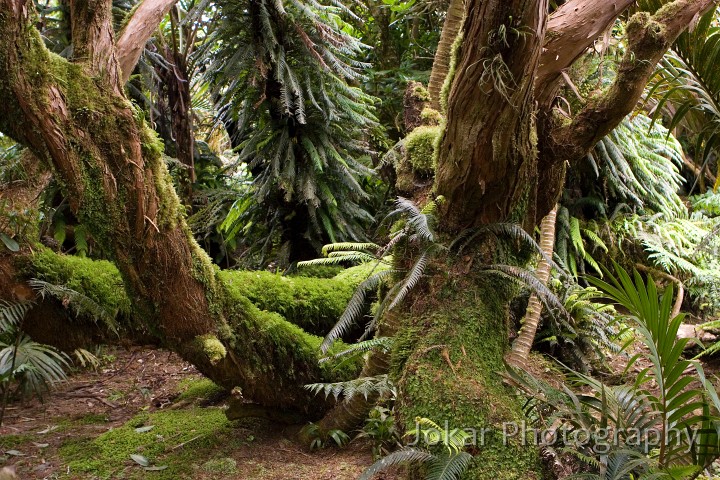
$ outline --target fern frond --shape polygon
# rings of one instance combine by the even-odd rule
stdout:
[[[305,385],[306,389],[311,391],[316,395],[322,393],[327,397],[333,396],[337,402],[342,395],[344,401],[347,402],[358,395],[362,396],[366,399],[371,395],[376,394],[380,396],[385,395],[395,395],[395,384],[389,379],[387,374],[383,374],[371,377],[362,377],[344,382],[328,383],[317,383]]]
[[[484,266],[483,269],[491,273],[496,273],[522,283],[533,291],[543,303],[548,310],[556,310],[568,319],[570,317],[563,304],[558,300],[557,296],[530,271],[525,269],[508,265],[496,264]]]
[[[390,351],[394,341],[392,337],[379,337],[357,343],[352,345],[347,349],[337,353],[329,357],[322,358],[319,363],[322,363],[332,359],[336,359],[345,356],[349,355],[353,356],[366,353],[370,351],[380,351],[386,353]]]
[[[109,312],[99,304],[87,296],[67,287],[32,278],[28,283],[43,299],[47,296],[53,297],[61,301],[65,305],[69,306],[77,316],[85,315],[97,322],[101,322],[115,333],[118,334],[118,327],[116,319],[117,312]]]
[[[347,333],[351,327],[357,323],[362,317],[366,308],[366,299],[369,293],[377,290],[381,284],[384,278],[391,274],[392,270],[383,270],[372,275],[365,280],[357,287],[346,308],[338,321],[324,339],[320,348],[323,353],[326,353],[333,343]]]
[[[375,474],[384,471],[393,466],[408,463],[425,463],[429,461],[434,457],[427,451],[409,447],[404,447],[403,449],[393,452],[379,460],[362,473],[358,480],[369,480],[373,478]]]
[[[438,455],[433,458],[428,466],[426,476],[426,480],[459,480],[473,462],[473,456],[466,452],[459,452],[451,455]]]

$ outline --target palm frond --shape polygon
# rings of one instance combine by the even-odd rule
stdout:
[[[0,331],[8,330],[11,328],[19,326],[26,314],[32,306],[33,302],[9,302],[0,300]]]

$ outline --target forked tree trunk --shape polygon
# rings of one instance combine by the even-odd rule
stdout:
[[[529,299],[525,317],[520,331],[507,358],[507,362],[519,368],[525,368],[530,351],[534,342],[542,311],[543,305],[536,293],[532,293]],[[542,220],[540,228],[541,239],[540,244],[543,253],[548,259],[552,258],[555,240],[557,205]],[[543,285],[547,285],[552,268],[549,262],[545,258],[541,258],[536,273],[537,278]]]

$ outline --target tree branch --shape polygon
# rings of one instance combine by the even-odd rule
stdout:
[[[134,11],[131,17],[123,29],[119,32],[117,43],[118,59],[120,66],[122,84],[126,83],[139,59],[146,43],[157,28],[162,19],[178,0],[144,0]]]
[[[576,116],[570,124],[557,127],[551,132],[555,162],[574,161],[583,156],[601,139],[615,128],[636,106],[656,66],[667,50],[682,32],[697,18],[716,4],[719,0],[676,0],[661,8],[653,15],[644,12],[635,14],[628,23],[627,28],[628,47],[619,68],[617,76],[612,86],[598,98],[590,100],[583,110]]]
[[[616,18],[632,4],[635,0],[612,0],[608,1],[586,0],[572,0],[560,7],[549,17],[546,38],[535,82],[535,97],[541,105],[549,105],[554,99],[562,72],[573,64],[593,43],[597,38],[611,26]]]

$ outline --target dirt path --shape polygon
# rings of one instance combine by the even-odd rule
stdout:
[[[193,367],[166,351],[150,349],[107,351],[99,371],[78,373],[47,397],[44,404],[34,400],[24,405],[14,403],[8,407],[5,425],[0,428],[0,467],[9,465],[15,468],[20,479],[179,479],[264,479],[332,480],[355,479],[372,461],[369,445],[353,442],[345,449],[330,448],[310,453],[293,439],[298,427],[287,427],[256,419],[228,422],[222,413],[223,395],[212,383],[202,378]],[[130,458],[132,454],[148,460],[149,470]]]

